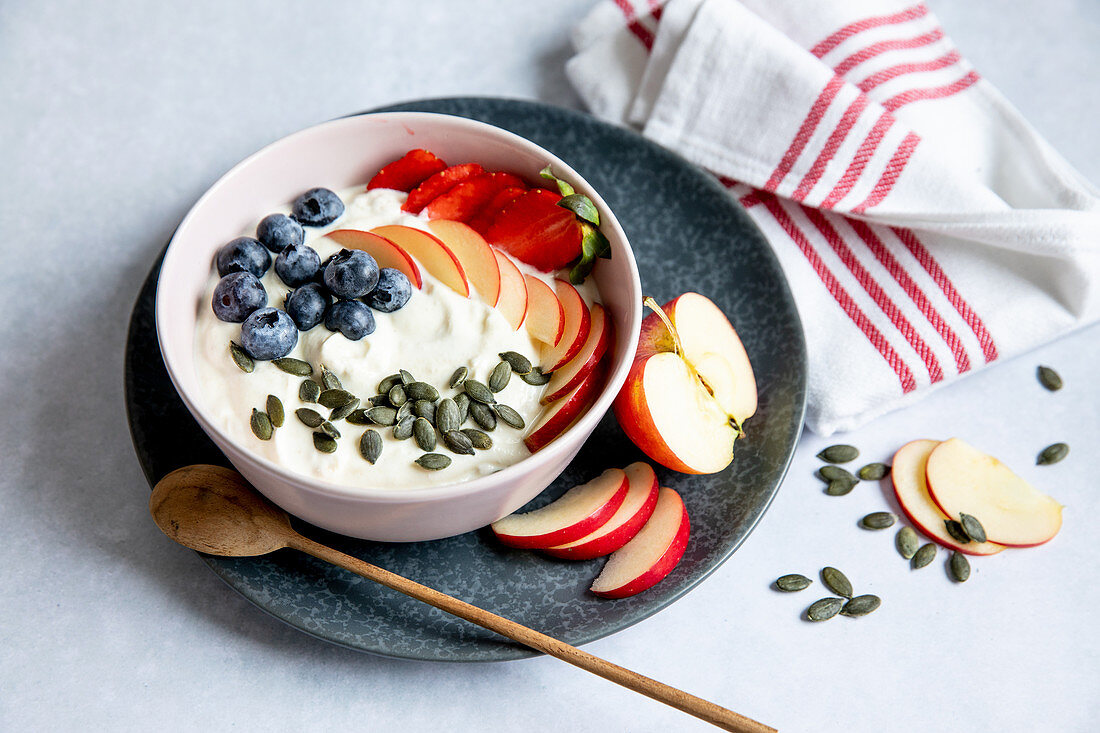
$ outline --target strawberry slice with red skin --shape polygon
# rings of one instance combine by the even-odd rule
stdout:
[[[496,194],[503,189],[523,184],[522,180],[512,174],[500,172],[495,172],[472,176],[458,183],[454,187],[432,200],[424,209],[430,219],[444,219],[466,223],[489,203]]]
[[[474,163],[468,163],[448,167],[429,177],[422,182],[415,188],[411,190],[402,210],[410,213],[417,214],[434,199],[448,191],[464,180],[486,173],[481,165]]]
[[[511,186],[500,191],[473,217],[466,223],[484,237],[488,231],[494,219],[500,211],[525,193],[527,188]]]
[[[531,189],[500,211],[494,219],[487,232],[486,239],[492,244],[520,260],[545,272],[550,272],[564,267],[581,255],[582,231],[574,213],[556,204],[562,198],[558,194],[542,189]]]
[[[447,168],[447,164],[431,152],[421,149],[414,149],[407,152],[403,157],[384,166],[367,184],[367,190],[372,190],[378,188],[385,188],[409,192],[431,176]]]

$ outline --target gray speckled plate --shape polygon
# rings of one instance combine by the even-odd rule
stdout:
[[[692,519],[692,537],[682,562],[662,583],[635,597],[612,601],[598,599],[586,591],[604,561],[566,562],[500,546],[484,530],[437,541],[409,544],[375,543],[334,535],[298,522],[297,527],[314,539],[576,645],[619,631],[659,611],[694,587],[726,560],[749,534],[779,487],[801,431],[805,400],[805,347],[798,315],[776,259],[748,216],[709,175],[644,138],[577,112],[531,102],[481,97],[418,101],[386,108],[448,113],[486,121],[530,139],[562,157],[598,189],[621,221],[637,256],[644,290],[662,302],[690,289],[711,297],[729,316],[744,341],[756,372],[760,395],[760,410],[749,422],[732,467],[716,475],[690,476],[659,469],[660,480],[682,494]],[[347,647],[393,657],[443,661],[490,661],[532,657],[535,652],[469,623],[296,552],[286,550],[261,558],[236,559],[202,556],[217,575],[260,608],[307,633]],[[185,409],[169,381],[157,345],[153,313],[159,258],[144,284],[132,316],[126,353],[126,398],[134,444],[150,485],[176,467],[196,463],[228,464]],[[606,468],[644,458],[608,415],[565,473],[527,508],[539,506]]]

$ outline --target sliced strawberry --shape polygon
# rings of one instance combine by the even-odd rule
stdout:
[[[469,163],[449,167],[427,178],[411,191],[402,209],[407,212],[417,214],[429,203],[437,197],[448,191],[462,181],[468,178],[486,173],[481,165],[474,163]]]
[[[549,272],[564,267],[581,255],[582,230],[573,213],[556,204],[561,198],[558,194],[540,189],[533,189],[526,192],[497,214],[487,232],[486,240],[520,260],[545,272]]]
[[[467,222],[485,207],[500,190],[523,184],[522,180],[512,174],[496,172],[472,176],[461,181],[452,188],[434,199],[424,208],[430,219],[445,219],[463,222]]]
[[[367,185],[367,190],[379,188],[385,188],[409,192],[429,177],[447,168],[447,164],[432,153],[422,149],[415,149],[407,152],[405,156],[386,165],[373,177]]]
[[[511,186],[500,191],[473,217],[466,223],[484,237],[497,214],[504,208],[525,193],[525,188]]]

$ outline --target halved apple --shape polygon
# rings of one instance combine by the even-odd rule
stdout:
[[[487,304],[493,307],[498,305],[501,289],[501,277],[499,264],[491,248],[481,235],[462,222],[441,219],[429,222],[429,227],[439,240],[453,252],[460,262],[467,277]]]
[[[584,484],[573,487],[556,500],[539,509],[521,514],[511,514],[491,524],[491,529],[502,543],[517,548],[542,549],[579,539],[607,522],[618,510],[627,495],[628,483],[625,471],[614,468],[605,471],[598,477]]]
[[[678,563],[684,554],[690,535],[690,522],[687,511],[680,496],[672,489],[661,487],[659,492],[657,504],[651,517],[634,538],[612,555],[590,588],[593,593],[604,598],[622,598],[634,595],[648,589],[667,576]]]
[[[585,560],[606,555],[616,551],[632,539],[652,515],[658,499],[659,486],[656,474],[648,463],[636,462],[624,468],[629,488],[623,503],[614,515],[603,525],[580,539],[545,549],[545,553],[558,558],[574,560]]]
[[[576,421],[586,408],[595,401],[603,384],[607,369],[602,363],[594,369],[569,393],[549,407],[534,425],[524,441],[525,445],[533,454],[564,432]]]
[[[371,232],[392,242],[417,260],[431,274],[446,285],[465,297],[470,297],[469,283],[464,270],[456,255],[434,235],[419,229],[402,225],[387,225],[374,228]]]
[[[587,339],[591,324],[590,310],[579,292],[566,280],[557,277],[555,281],[555,291],[563,307],[565,318],[562,338],[556,346],[545,348],[542,357],[545,371],[556,371],[575,357]]]
[[[376,234],[359,230],[344,229],[332,231],[325,236],[345,248],[361,250],[372,256],[380,267],[389,267],[401,271],[418,290],[422,287],[422,277],[418,266],[409,254],[389,240]]]
[[[1055,500],[1039,491],[994,457],[983,453],[958,438],[952,438],[937,445],[927,458],[926,477],[930,496],[944,513],[956,519],[963,512],[978,518],[985,530],[989,541],[1010,546],[1025,547],[1043,544],[1055,536],[1061,528],[1063,507]]]
[[[903,512],[916,527],[927,536],[943,546],[969,555],[990,555],[998,553],[1004,549],[1002,545],[990,542],[979,542],[960,543],[947,532],[945,522],[948,518],[933,501],[928,492],[925,474],[928,457],[939,444],[937,440],[916,440],[903,445],[894,455],[891,468],[891,479],[896,497]]]
[[[542,404],[549,404],[565,396],[590,374],[606,353],[612,340],[613,326],[611,321],[602,305],[593,303],[590,313],[590,331],[584,345],[566,365],[554,371],[541,399]]]
[[[515,330],[519,329],[525,320],[528,308],[528,294],[526,284],[523,276],[513,261],[506,254],[494,248],[493,253],[498,263],[501,278],[500,295],[496,307]]]
[[[564,308],[553,289],[541,279],[528,274],[524,276],[528,294],[528,310],[525,322],[525,328],[532,337],[550,346],[556,346],[560,341],[564,331],[565,317]]]

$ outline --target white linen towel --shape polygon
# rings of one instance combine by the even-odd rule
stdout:
[[[577,28],[566,73],[594,115],[631,126],[717,175],[763,230],[780,261],[803,320],[809,355],[808,427],[822,435],[852,428],[994,361],[1013,356],[1100,317],[1100,194],[1051,148],[992,85],[981,77],[957,50],[925,5],[888,0],[807,3],[803,0],[602,0]]]

